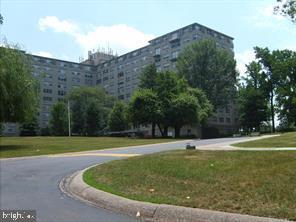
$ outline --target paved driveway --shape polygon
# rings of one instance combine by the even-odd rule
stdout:
[[[22,158],[6,159],[0,160],[0,209],[32,209],[37,211],[37,221],[46,222],[111,222],[139,221],[127,216],[118,214],[102,209],[98,209],[64,195],[59,189],[58,185],[62,178],[69,174],[92,165],[130,156],[137,154],[145,154],[167,150],[182,149],[186,146],[186,141],[182,141],[173,143],[140,146],[129,148],[84,152],[77,154],[56,155],[27,158]],[[225,138],[221,139],[201,140],[194,140],[190,143],[198,146],[214,144],[220,143],[227,144],[242,140],[241,138]]]

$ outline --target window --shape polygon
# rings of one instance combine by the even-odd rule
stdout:
[[[46,73],[45,78],[51,79],[52,77],[52,75],[51,74],[47,74]]]
[[[52,83],[50,82],[44,81],[46,82],[43,82],[45,86],[52,86]]]
[[[124,100],[124,95],[121,95],[119,96],[118,97],[119,100]]]
[[[178,33],[173,33],[171,37],[171,41],[178,39]]]
[[[63,96],[66,95],[66,91],[59,90],[58,93],[59,96]]]
[[[213,116],[215,117],[212,117],[212,121],[215,122],[217,122],[217,117]]]
[[[72,78],[72,82],[77,83],[81,82],[80,81],[80,79],[78,78]]]
[[[47,93],[51,94],[52,93],[52,89],[43,89],[44,94],[45,93]]]
[[[230,118],[226,118],[226,122],[229,123],[231,123],[231,119]]]
[[[77,76],[81,75],[80,74],[79,72],[72,72],[72,75]]]
[[[65,76],[59,76],[58,79],[60,81],[66,81],[67,80]]]
[[[43,100],[46,101],[52,101],[52,97],[43,97]]]
[[[108,77],[104,77],[103,80],[103,82],[107,81],[109,78]]]
[[[224,123],[224,118],[222,117],[220,117],[219,120],[220,123]]]
[[[98,79],[96,82],[96,84],[101,84],[102,80],[103,79]]]
[[[172,42],[171,44],[171,48],[175,48],[180,46],[180,41],[175,41],[177,42]]]
[[[62,89],[66,89],[66,85],[62,84],[60,84],[59,83],[58,88]]]
[[[173,60],[177,59],[179,52],[177,51],[173,52],[172,53],[172,58]]]
[[[124,73],[123,72],[119,72],[118,75],[118,77],[123,77],[124,75]]]
[[[160,55],[161,50],[162,49],[159,48],[155,49],[155,55]]]

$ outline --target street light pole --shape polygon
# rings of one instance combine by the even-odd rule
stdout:
[[[68,136],[71,137],[71,124],[70,109],[70,103],[68,99]]]

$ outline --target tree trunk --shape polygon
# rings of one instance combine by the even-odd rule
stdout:
[[[175,129],[175,138],[179,138],[180,137],[180,133],[181,127],[176,126],[174,127]]]
[[[157,122],[157,125],[159,129],[162,136],[163,137],[164,137],[164,133],[159,124]]]
[[[166,126],[164,126],[164,136],[167,137],[168,135],[168,127]]]
[[[155,138],[155,124],[156,126],[155,122],[152,122],[152,138]]]

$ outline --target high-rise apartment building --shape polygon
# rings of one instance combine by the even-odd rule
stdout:
[[[99,86],[104,88],[108,94],[113,96],[121,100],[128,101],[139,84],[139,76],[144,67],[154,62],[158,71],[175,70],[177,57],[184,47],[202,39],[211,38],[215,40],[218,46],[226,49],[233,53],[233,38],[224,34],[199,24],[195,23],[190,25],[161,36],[151,40],[147,46],[138,49],[120,56],[114,56],[108,53],[96,52],[88,54],[88,59],[80,63],[65,61],[37,56],[33,55],[34,76],[40,80],[41,98],[40,106],[39,121],[40,127],[43,128],[47,126],[50,118],[50,111],[53,105],[58,101],[62,99],[69,93],[72,88],[82,86]],[[237,130],[237,125],[236,110],[230,101],[229,106],[217,110],[208,121],[208,126],[214,126],[219,129],[222,133],[228,134]],[[189,126],[180,131],[183,134],[197,134],[197,130],[193,127]]]

